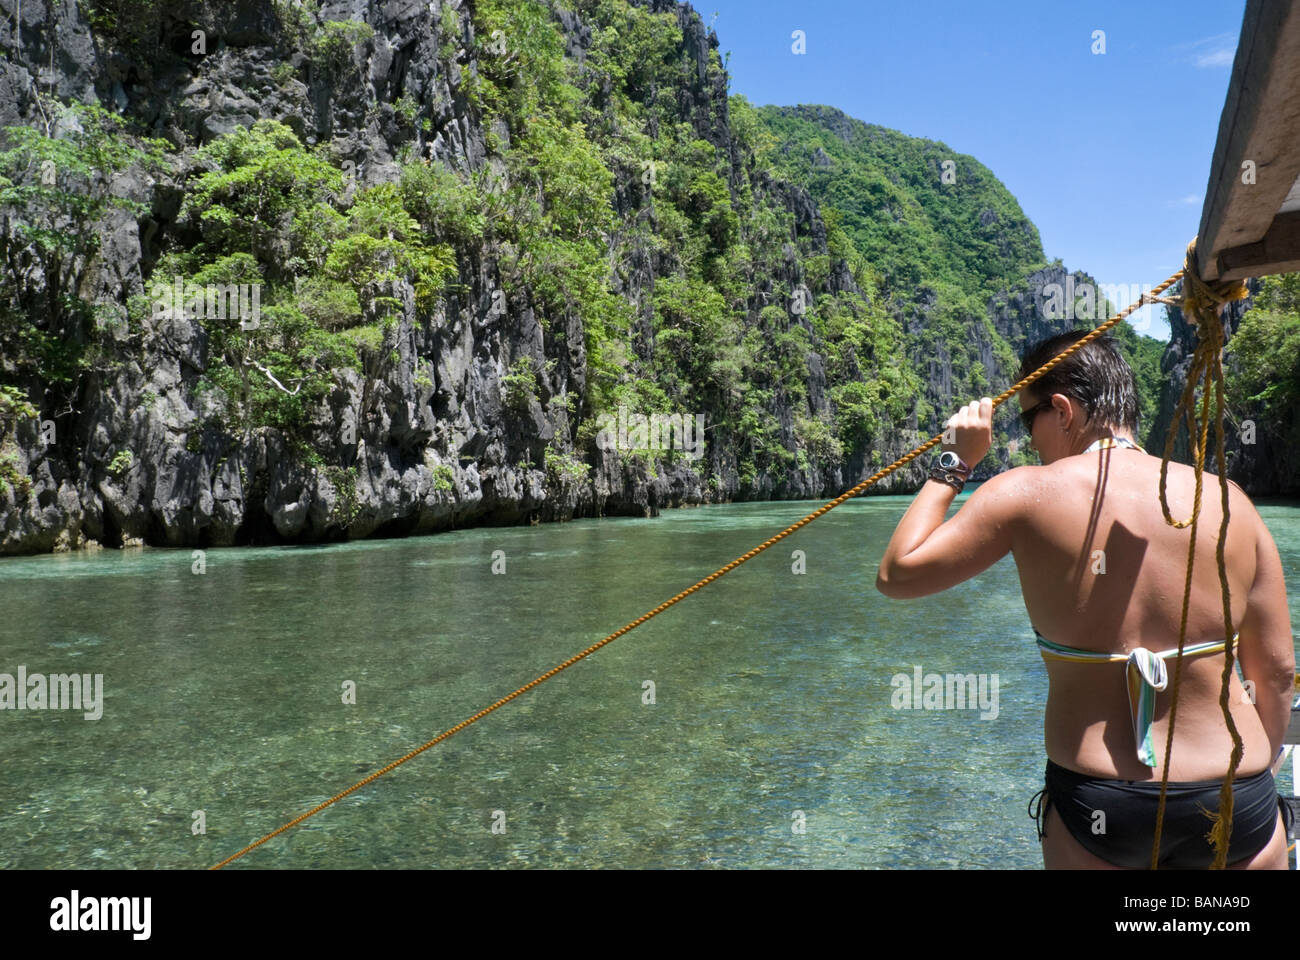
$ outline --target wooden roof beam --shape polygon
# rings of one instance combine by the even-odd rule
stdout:
[[[1300,270],[1300,212],[1279,214],[1263,238],[1258,242],[1224,250],[1217,257],[1218,279],[1232,280]]]

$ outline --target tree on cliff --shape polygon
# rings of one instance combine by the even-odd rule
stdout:
[[[88,299],[88,284],[99,248],[102,220],[115,208],[138,216],[148,211],[148,204],[113,193],[115,175],[138,164],[155,173],[164,169],[163,141],[128,137],[123,121],[97,106],[43,104],[50,119],[46,130],[23,126],[6,127],[0,158],[0,325],[0,377],[12,380],[36,378],[46,384],[66,387],[69,395],[75,394],[75,383],[86,362],[85,348],[95,337],[95,321],[106,322],[121,314]]]

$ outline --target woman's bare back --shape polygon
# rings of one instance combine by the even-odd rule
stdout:
[[[1166,524],[1158,500],[1160,460],[1133,449],[1111,449],[1065,458],[1050,465],[1020,471],[1027,508],[1012,547],[1033,627],[1053,642],[1084,650],[1124,654],[1140,646],[1156,652],[1177,648],[1191,530]],[[1123,664],[1084,664],[1047,660],[1050,685],[1045,724],[1047,754],[1055,763],[1080,772],[1113,779],[1145,780],[1161,778],[1176,659],[1169,659],[1170,689],[1158,697],[1152,732],[1159,759],[1154,769],[1137,759]],[[1206,780],[1224,776],[1232,744],[1218,702],[1225,657],[1221,653],[1184,658],[1170,780]],[[1225,631],[1221,589],[1215,554],[1222,511],[1218,477],[1204,474],[1186,644],[1223,639]],[[1240,630],[1256,573],[1257,541],[1262,522],[1244,492],[1229,484],[1229,530],[1225,554],[1234,629]],[[1238,775],[1257,773],[1270,765],[1272,748],[1260,718],[1234,671],[1229,708],[1245,748]],[[1177,521],[1191,517],[1195,486],[1192,468],[1170,463],[1167,487],[1170,512]]]

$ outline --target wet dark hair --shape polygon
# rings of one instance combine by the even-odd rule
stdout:
[[[1092,423],[1113,429],[1122,427],[1136,434],[1138,414],[1136,381],[1132,370],[1119,351],[1116,342],[1107,334],[1079,349],[1025,389],[1044,400],[1058,392],[1080,402]],[[1021,379],[1088,334],[1089,329],[1077,329],[1039,341],[1025,352],[1016,379]]]

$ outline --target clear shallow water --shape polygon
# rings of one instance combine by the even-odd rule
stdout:
[[[232,865],[236,868],[625,867],[1040,867],[1041,859],[1026,804],[1042,783],[1045,682],[1010,557],[974,580],[924,601],[892,601],[874,591],[875,564],[911,497],[880,497],[846,504],[633,632]],[[786,502],[671,511],[654,520],[590,520],[534,527],[475,529],[431,537],[314,547],[208,550],[205,575],[192,575],[190,551],[141,550],[0,560],[0,672],[104,674],[103,717],[93,722],[72,711],[0,711],[5,763],[0,786],[0,868],[208,867],[527,682],[804,515],[815,504]],[[977,710],[894,710],[890,678],[920,665],[926,673],[998,674],[998,717],[982,721]],[[1282,554],[1291,597],[1300,596],[1300,506],[1261,506]],[[507,554],[506,575],[491,574],[493,550]],[[806,575],[790,572],[795,549],[806,552]],[[342,704],[343,681],[356,682],[356,705]],[[190,830],[195,810],[205,811],[206,834]],[[656,704],[641,703],[646,680],[654,681]],[[494,811],[504,812],[505,833],[492,833]],[[806,833],[793,833],[795,810],[804,812]]]

